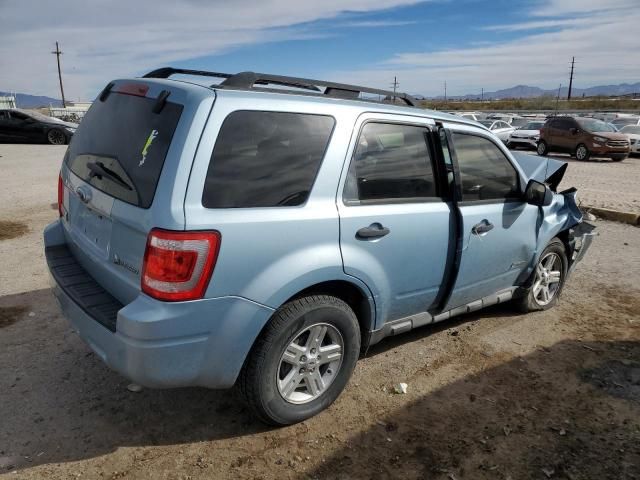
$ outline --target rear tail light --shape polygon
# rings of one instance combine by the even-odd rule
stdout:
[[[202,298],[207,287],[217,259],[221,240],[220,232],[187,232],[152,229],[148,236],[142,270],[142,291],[148,295],[160,300],[171,301],[182,301]]]
[[[64,183],[62,179],[61,174],[59,174],[58,182],[57,199],[59,215],[61,217],[63,216],[64,188]]]

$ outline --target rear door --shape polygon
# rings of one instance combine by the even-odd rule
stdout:
[[[61,174],[65,185],[63,222],[69,246],[76,257],[103,287],[125,304],[133,299],[140,291],[140,273],[148,231],[153,227],[184,229],[184,189],[180,192],[181,179],[188,174],[189,162],[185,173],[181,173],[180,163],[191,159],[182,159],[185,135],[194,114],[194,105],[189,105],[188,96],[176,89],[140,83],[115,84],[110,92],[101,99],[95,101],[79,126],[66,154]],[[160,109],[159,99],[163,90],[169,94]]]
[[[445,310],[461,306],[513,286],[521,273],[529,263],[534,254],[536,243],[536,224],[539,209],[523,201],[522,177],[500,145],[491,137],[478,129],[450,125],[442,144],[446,157],[451,157],[458,172],[457,181],[461,197],[458,202],[459,211],[462,218],[460,262],[456,280]]]
[[[345,272],[364,281],[372,290],[381,321],[389,321],[426,311],[438,302],[447,268],[455,243],[452,239],[451,214],[451,203],[445,200],[437,174],[438,169],[431,144],[430,133],[433,123],[426,119],[389,115],[368,114],[360,117],[355,128],[355,142],[351,146],[347,173],[337,202],[340,216],[340,243]]]
[[[554,137],[554,144],[559,150],[571,152],[575,150],[578,138],[577,133],[572,133],[571,128],[577,128],[577,124],[572,118],[560,118],[555,121],[556,125]]]

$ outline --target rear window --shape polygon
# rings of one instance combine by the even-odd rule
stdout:
[[[156,188],[171,141],[183,109],[181,105],[167,101],[163,109],[158,113],[152,112],[157,99],[111,92],[104,102],[96,100],[84,117],[71,142],[65,161],[71,171],[96,188],[118,199],[143,208],[148,208],[153,200]]]
[[[277,112],[247,111],[238,111],[230,114],[221,127],[207,172],[202,200],[203,206],[207,208],[234,208],[296,206],[306,202],[327,147],[335,122],[332,117],[319,115]]]

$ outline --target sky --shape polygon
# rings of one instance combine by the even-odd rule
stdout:
[[[640,82],[640,0],[324,0],[320,1],[288,0],[109,0],[0,0],[0,90],[60,97],[55,57],[55,42],[59,40],[65,93],[69,100],[92,100],[104,85],[114,78],[135,77],[162,66],[204,69],[233,73],[248,70],[361,84],[388,89],[396,76],[400,91],[429,96],[443,95],[446,81],[448,95],[460,95],[521,85],[557,88],[559,84],[567,85],[572,55],[576,57],[574,86],[580,88],[605,84]]]

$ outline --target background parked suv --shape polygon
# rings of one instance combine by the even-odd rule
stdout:
[[[551,152],[564,152],[572,154],[579,160],[588,160],[591,155],[606,156],[617,162],[629,157],[629,142],[626,136],[617,132],[609,125],[602,121],[591,118],[573,117],[566,117],[553,117],[548,120],[540,131],[540,138],[537,149],[538,155],[545,155]]]

